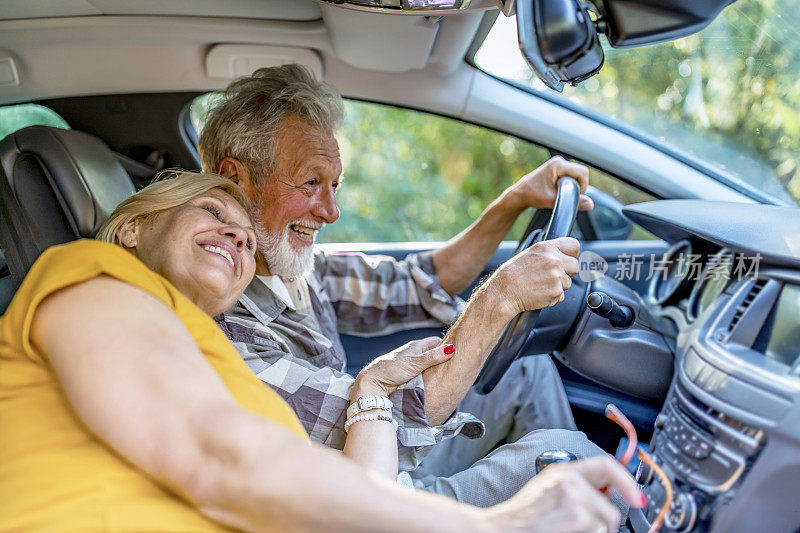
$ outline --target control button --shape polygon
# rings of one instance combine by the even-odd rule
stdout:
[[[701,448],[695,448],[692,453],[692,457],[697,460],[702,460],[707,458],[710,453],[711,452],[705,452],[700,449]]]
[[[690,494],[684,493],[678,493],[674,499],[665,520],[665,525],[671,530],[681,533],[689,531],[692,529],[695,523],[697,514],[697,506],[695,500]]]
[[[685,454],[691,456],[689,457],[694,457],[695,452],[696,448],[691,442],[685,442],[681,447],[681,449]]]
[[[713,450],[713,444],[704,440],[700,439],[694,444],[693,457],[696,459],[701,460],[706,459],[710,455]]]
[[[669,452],[676,458],[680,456],[680,451],[676,445],[668,440],[666,442],[666,447]]]

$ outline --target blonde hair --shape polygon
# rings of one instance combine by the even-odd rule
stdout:
[[[257,185],[263,183],[264,178],[274,171],[276,144],[275,140],[283,119],[294,114],[316,129],[333,132],[341,126],[344,112],[342,99],[338,91],[330,84],[317,80],[313,72],[305,66],[294,64],[261,68],[249,76],[238,79],[231,83],[205,117],[198,144],[204,170],[216,172],[222,159],[232,156],[246,166]]]
[[[118,205],[101,227],[96,237],[97,240],[120,245],[119,232],[124,225],[139,219],[149,219],[164,211],[184,204],[196,197],[214,189],[219,189],[232,197],[249,213],[249,205],[247,197],[239,186],[230,180],[212,173],[167,170],[158,174],[155,181]]]

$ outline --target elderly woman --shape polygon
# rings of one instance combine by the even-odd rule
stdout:
[[[374,472],[396,473],[396,449],[390,422],[378,419],[361,421],[351,426],[344,458],[336,452],[311,445],[295,415],[277,395],[258,381],[210,317],[232,305],[253,276],[255,239],[241,191],[229,181],[213,175],[185,173],[151,185],[121,204],[100,232],[101,242],[84,240],[48,249],[35,264],[0,322],[0,530],[208,531],[220,529],[394,531],[450,530],[542,530],[579,531],[605,524],[612,529],[618,514],[598,488],[615,487],[634,506],[640,497],[633,480],[607,457],[548,469],[507,503],[479,510],[435,495],[410,492]],[[446,358],[442,347],[420,354],[430,341],[407,347],[388,357],[387,382],[402,380]]]

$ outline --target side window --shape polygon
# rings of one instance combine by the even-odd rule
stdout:
[[[610,204],[617,202],[624,205],[655,200],[656,198],[645,192],[621,180],[593,167],[589,167],[589,184],[602,193],[611,197]],[[620,229],[629,223],[626,218],[620,217],[614,206],[606,206],[601,202],[596,202],[595,208],[592,214],[594,223],[607,229],[612,235],[616,229]],[[637,224],[633,224],[628,240],[652,240],[657,238]]]
[[[338,134],[344,171],[343,186],[337,194],[341,212],[340,220],[320,233],[322,242],[368,242],[437,241],[446,240],[465,228],[506,188],[520,177],[548,160],[550,156],[546,149],[514,137],[452,119],[417,111],[370,103],[345,101],[345,124]],[[522,216],[506,238],[518,239],[524,230],[528,217]]]
[[[0,139],[20,129],[30,126],[37,125],[52,126],[67,129],[69,129],[69,125],[57,113],[46,107],[36,104],[20,104],[0,107]]]
[[[190,103],[188,117],[191,126],[190,137],[197,146],[200,133],[206,121],[207,114],[216,104],[223,95],[219,92],[209,92],[197,97]]]

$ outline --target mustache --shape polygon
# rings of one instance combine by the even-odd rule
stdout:
[[[263,229],[266,225],[267,218],[261,205],[253,206],[251,213],[251,217],[254,223],[254,232],[256,237],[257,247],[260,250],[266,250],[273,246],[277,237],[287,238],[290,230],[290,226],[297,225],[314,229],[316,231],[322,230],[327,224],[325,223],[300,219],[296,219],[287,224],[280,233],[273,234]]]
[[[312,229],[318,231],[324,228],[326,224],[321,222],[307,221],[300,220],[296,220],[289,223],[286,228],[288,230],[290,226],[294,225],[307,227]]]

